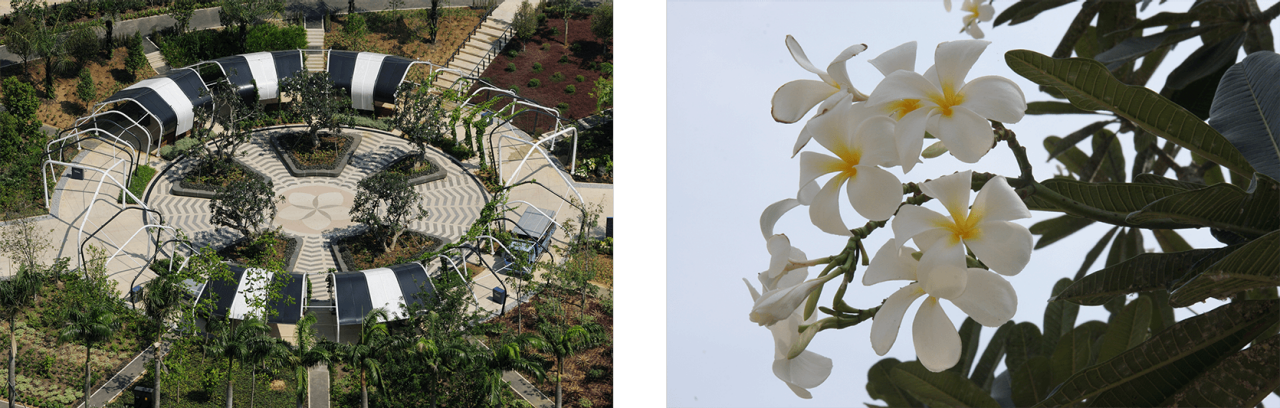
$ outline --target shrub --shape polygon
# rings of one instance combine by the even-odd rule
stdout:
[[[564,78],[563,74],[559,72],[555,72],[550,78],[551,81],[555,82],[559,82],[563,80]]]
[[[358,37],[367,34],[367,26],[365,18],[359,14],[348,14],[343,28],[343,33],[348,36]]]
[[[570,104],[563,102],[556,104],[556,109],[560,111],[561,115],[566,115],[570,108]]]
[[[541,85],[541,84],[540,80],[536,78],[533,78],[528,81],[527,86],[531,88],[535,88]]]
[[[512,91],[513,93],[517,93],[518,95],[520,88],[517,86],[519,85],[511,85],[508,89]]]
[[[545,24],[548,18],[546,14],[544,13],[539,13],[537,16],[537,21],[539,26]]]
[[[613,67],[611,63],[606,62],[600,64],[599,68],[602,73],[606,75],[611,75]]]
[[[551,27],[549,30],[549,35],[552,37],[557,36],[559,35],[559,31],[557,27]]]
[[[174,146],[178,153],[181,154],[187,150],[188,150],[199,145],[200,143],[198,139],[191,137],[187,137],[176,141]]]
[[[515,33],[517,37],[523,40],[530,40],[536,32],[538,25],[541,24],[542,15],[534,16],[535,8],[530,4],[528,0],[523,0],[520,5],[512,21],[512,25],[515,29]]]
[[[301,26],[278,27],[272,24],[259,24],[252,27],[248,32],[245,44],[245,52],[255,52],[298,49],[306,48],[307,44],[305,29]]]
[[[559,58],[558,62],[561,63],[569,63],[569,59],[568,55],[563,55]]]
[[[129,42],[128,50],[128,54],[125,61],[126,68],[132,72],[135,72],[148,64],[142,42],[142,38],[140,32],[136,32]],[[179,63],[178,65],[188,65]]]
[[[565,87],[564,92],[567,94],[572,94],[576,92],[576,89],[574,85],[570,84]]]
[[[541,44],[540,48],[543,50],[547,50],[550,48],[550,44],[545,42]]]
[[[586,70],[594,71],[598,69],[598,64],[594,61],[589,61],[586,66]]]
[[[579,406],[582,408],[590,408],[593,406],[591,401],[585,397],[581,397],[579,401]]]
[[[164,145],[159,150],[159,154],[163,159],[167,161],[171,161],[175,159],[178,155],[178,154],[174,146],[170,145]]]
[[[96,85],[88,69],[86,68],[82,68],[79,75],[79,82],[76,89],[76,93],[83,101],[88,102],[95,100],[97,96]]]
[[[575,78],[576,82],[578,82],[580,83],[585,81],[585,77],[582,75],[576,75]]]
[[[340,120],[350,124],[352,126],[359,126],[373,128],[385,131],[390,131],[393,127],[392,125],[382,120],[359,115],[336,115]]]
[[[541,72],[543,71],[543,67],[541,63],[536,62],[532,64],[532,68],[533,72]]]
[[[519,56],[519,51],[515,49],[511,49],[507,51],[507,55],[512,58],[515,58]]]
[[[581,51],[582,47],[581,41],[577,41],[570,45],[569,50],[573,53],[577,53]]]
[[[101,42],[93,31],[87,26],[81,26],[70,33],[65,39],[65,45],[68,55],[75,59],[77,64],[83,66],[98,53]]]
[[[516,64],[512,62],[509,62],[505,70],[508,72],[515,72],[517,68],[516,69]]]

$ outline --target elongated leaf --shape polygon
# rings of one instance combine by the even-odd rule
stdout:
[[[1152,308],[1149,299],[1143,297],[1139,298],[1125,306],[1118,315],[1114,315],[1103,338],[1102,346],[1099,351],[1098,360],[1105,361],[1145,341],[1148,334]]]
[[[1080,58],[1055,59],[1029,50],[1013,50],[1006,53],[1006,62],[1017,73],[1038,84],[1055,87],[1067,95],[1073,104],[1084,110],[1108,110],[1126,118],[1150,132],[1200,154],[1238,173],[1247,175],[1253,173],[1253,169],[1240,153],[1215,130],[1186,110],[1146,88],[1126,85],[1118,80],[1099,62]]]
[[[1044,313],[1042,343],[1040,348],[1041,354],[1048,355],[1054,352],[1061,336],[1074,328],[1079,309],[1079,305],[1058,300],[1049,302]],[[1058,295],[1073,283],[1069,278],[1063,278],[1056,282],[1052,290],[1051,298]]]
[[[1223,298],[1241,291],[1255,288],[1280,286],[1280,230],[1272,232],[1250,242],[1211,266],[1206,270],[1188,281],[1173,292],[1170,301],[1175,307],[1184,307],[1211,297]]]
[[[1184,320],[1124,353],[1074,374],[1037,406],[1059,406],[1077,403],[1088,398],[1093,406],[1154,406],[1166,400],[1201,372],[1226,356],[1240,349],[1280,316],[1280,301],[1247,301],[1228,304],[1207,313]]]
[[[1231,66],[1223,66],[1217,71],[1191,83],[1180,89],[1162,89],[1161,95],[1186,109],[1201,120],[1208,120],[1212,104],[1212,98],[1207,97],[1207,95],[1215,94],[1222,77]]]
[[[1162,251],[1167,253],[1187,251],[1193,249],[1176,231],[1164,229],[1153,229],[1152,232],[1160,246]]]
[[[1174,194],[1155,201],[1138,211],[1131,213],[1126,220],[1132,224],[1155,227],[1162,225],[1181,227],[1195,227],[1206,226],[1226,230],[1250,238],[1257,237],[1280,227],[1280,216],[1276,209],[1280,204],[1280,184],[1265,175],[1256,174],[1251,191],[1247,191],[1230,184],[1222,183],[1198,190]]]
[[[994,27],[1009,22],[1011,26],[1030,20],[1042,12],[1051,9],[1073,2],[1075,0],[1022,0],[1006,9],[996,17],[993,23]]]
[[[1161,26],[1165,26],[1187,24],[1199,20],[1200,16],[1192,12],[1184,13],[1166,12],[1162,12],[1143,20],[1134,25],[1129,29],[1136,29]]]
[[[1119,230],[1120,227],[1114,227],[1110,229],[1086,255],[1084,260],[1080,268],[1073,279],[1074,281],[1078,281],[1084,277],[1086,272],[1090,268],[1115,233]]]
[[[1183,387],[1180,392],[1160,405],[1163,406],[1222,407],[1254,407],[1268,394],[1268,390],[1273,390],[1280,386],[1280,364],[1275,363],[1280,360],[1280,337],[1271,337],[1250,348],[1231,355]]]
[[[980,339],[982,326],[972,319],[967,317],[960,327],[959,334],[962,341],[961,357],[958,363],[948,370],[967,377],[969,371],[977,357],[977,349]]]
[[[1035,245],[1035,249],[1039,249],[1068,236],[1093,223],[1091,220],[1071,215],[1066,215],[1038,222],[1028,229],[1031,233],[1041,236]]]
[[[1084,305],[1100,305],[1117,296],[1151,290],[1169,290],[1172,284],[1176,282],[1192,269],[1196,263],[1221,250],[1219,249],[1199,249],[1173,253],[1152,253],[1142,254],[1113,266],[1092,273],[1073,283],[1051,300],[1062,300]]]
[[[1011,378],[1012,398],[1016,406],[1024,407],[1034,405],[1048,395],[1052,382],[1052,377],[1049,358],[1044,356],[1036,356],[1025,362],[1021,368],[1014,372]]]
[[[1008,355],[1006,357],[1006,368],[1012,372],[1016,371],[1024,363],[1031,358],[1040,354],[1040,345],[1042,336],[1038,327],[1032,323],[1028,322],[1021,322],[1014,327],[1007,340]]]
[[[1154,334],[1160,332],[1176,322],[1173,309],[1169,302],[1169,292],[1162,290],[1154,290],[1142,294],[1139,296],[1149,298],[1153,308],[1152,317],[1150,321],[1150,333]]]
[[[1203,46],[1195,51],[1189,56],[1176,68],[1169,75],[1165,85],[1165,89],[1182,89],[1189,84],[1235,63],[1238,52],[1244,41],[1245,37],[1245,32],[1239,32],[1234,35],[1219,42]]]
[[[1110,49],[1096,55],[1094,59],[1107,65],[1110,69],[1114,65],[1132,60],[1147,54],[1162,46],[1174,44],[1193,37],[1207,30],[1210,26],[1200,26],[1198,27],[1175,28],[1159,33],[1148,36],[1131,38],[1125,40]]]
[[[1093,136],[1096,132],[1102,129],[1109,124],[1114,123],[1114,121],[1098,121],[1082,128],[1068,135],[1064,138],[1057,142],[1055,147],[1049,151],[1049,157],[1046,161],[1051,160],[1071,148],[1075,147],[1078,143],[1086,138]],[[1069,104],[1061,103],[1069,106],[1073,106]]]
[[[1005,323],[996,330],[970,376],[971,381],[980,386],[985,390],[990,390],[992,380],[994,379],[994,371],[1006,353],[1006,345],[1009,334],[1013,330],[1016,325],[1011,321]]]
[[[1088,206],[1113,212],[1127,213],[1140,210],[1160,199],[1187,191],[1180,188],[1165,185],[1136,183],[1090,183],[1056,178],[1045,180],[1041,184],[1059,194]],[[1049,202],[1033,195],[1024,200],[1030,209],[1045,211],[1061,211]]]
[[[1181,190],[1199,190],[1208,186],[1201,184],[1181,181],[1151,174],[1142,174],[1134,178],[1134,183],[1149,184],[1155,184],[1178,188]]]
[[[1091,349],[1094,342],[1106,332],[1106,324],[1099,321],[1090,321],[1068,332],[1057,345],[1051,358],[1051,383],[1056,384],[1061,383],[1074,374],[1082,370],[1090,365],[1093,353]]]
[[[869,397],[885,401],[891,407],[911,407],[920,406],[919,402],[913,398],[902,389],[895,384],[891,377],[891,369],[900,364],[899,360],[892,358],[887,358],[879,361],[868,370],[868,381],[866,387]]]
[[[1070,172],[1079,175],[1083,170],[1084,166],[1088,161],[1088,155],[1084,153],[1080,148],[1072,147],[1055,158]],[[1053,151],[1059,143],[1062,143],[1062,138],[1055,136],[1049,136],[1044,139],[1043,144],[1047,151]]]
[[[1038,101],[1034,102],[1029,102],[1025,114],[1030,115],[1063,114],[1095,114],[1096,112],[1082,110],[1067,102],[1049,101]]]
[[[1213,99],[1209,124],[1217,130],[1239,150],[1256,170],[1280,181],[1280,87],[1275,79],[1280,75],[1280,55],[1273,52],[1257,52],[1247,56],[1244,60],[1228,69],[1219,83],[1219,87]]]
[[[921,402],[932,407],[998,407],[997,403],[983,390],[963,376],[953,372],[945,371],[935,373],[931,372],[916,360],[899,364],[891,370],[891,377],[893,381]]]
[[[1100,129],[1095,134],[1092,140],[1094,156],[1099,158],[1098,166],[1094,167],[1099,174],[1092,180],[1104,181],[1104,176],[1115,182],[1125,182],[1125,156],[1119,141],[1114,132],[1106,129]],[[1091,163],[1095,158],[1091,156]]]

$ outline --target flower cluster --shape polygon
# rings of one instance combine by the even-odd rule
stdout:
[[[816,112],[804,125],[791,153],[799,156],[800,171],[796,196],[770,205],[761,215],[760,225],[771,260],[768,269],[758,275],[761,291],[747,281],[753,303],[749,321],[770,328],[775,341],[774,373],[800,397],[810,398],[809,390],[821,384],[831,374],[832,360],[804,348],[818,331],[852,325],[874,315],[871,338],[874,351],[882,356],[892,347],[907,308],[919,298],[925,298],[912,323],[915,349],[923,366],[938,372],[956,365],[962,348],[959,335],[938,301],[947,300],[982,325],[996,327],[1013,318],[1018,297],[1005,277],[1018,274],[1028,263],[1032,246],[1031,232],[1011,220],[1030,217],[1029,210],[1004,177],[987,175],[978,180],[982,186],[970,205],[974,174],[964,171],[906,185],[888,170],[898,166],[905,175],[921,162],[924,138],[933,137],[960,162],[976,163],[997,141],[990,121],[1014,124],[1022,119],[1027,106],[1022,91],[1011,80],[993,75],[966,80],[970,70],[990,42],[973,39],[943,43],[935,48],[935,65],[920,73],[915,72],[916,43],[902,44],[869,61],[884,77],[869,95],[853,87],[845,63],[868,48],[863,43],[844,49],[824,71],[816,69],[795,39],[788,35],[785,43],[796,63],[822,80],[792,80],[777,90],[772,99],[772,117],[780,123],[797,123],[816,107]],[[891,225],[893,237],[875,253],[861,280],[867,286],[894,279],[909,282],[888,296],[878,308],[854,310],[837,298],[840,311],[824,310],[831,318],[818,320],[813,300],[823,285],[837,277],[852,273],[864,238],[875,228]],[[850,246],[840,255],[811,260],[774,228],[781,215],[806,205],[811,223],[826,233],[849,237]],[[852,230],[839,209],[842,188],[853,210],[869,221],[868,226]],[[966,0],[963,7],[975,14],[967,23],[990,19],[990,6]],[[918,205],[936,199],[948,212],[944,215]],[[807,268],[828,263],[822,274],[811,279]],[[813,140],[826,152],[801,151]],[[971,34],[981,35],[975,24],[968,25]],[[902,197],[908,193],[917,193],[904,204]]]
[[[986,22],[992,20],[994,13],[994,9],[989,0],[964,0],[961,9],[965,13],[962,19],[963,24],[962,31],[968,34],[975,39],[980,39],[984,38],[984,33],[978,26],[978,22]],[[951,0],[944,0],[944,6],[947,11],[951,11]]]

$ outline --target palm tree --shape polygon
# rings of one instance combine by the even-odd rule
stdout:
[[[166,321],[178,311],[183,290],[176,278],[166,274],[161,274],[145,284],[145,289],[143,293],[143,303],[145,315],[156,325],[156,337],[154,353],[155,375],[155,383],[153,401],[153,408],[160,408],[160,377],[162,364],[160,350],[163,337],[166,332]]]
[[[290,364],[293,356],[292,351],[288,344],[280,338],[267,337],[253,343],[246,358],[247,362],[253,367],[251,373],[251,389],[250,408],[254,407],[256,392],[256,370],[261,366],[273,373],[277,372]]]
[[[0,280],[0,312],[4,312],[8,319],[10,330],[10,345],[8,359],[8,377],[9,397],[10,401],[14,401],[16,396],[16,355],[17,345],[15,331],[15,318],[19,311],[25,307],[39,291],[42,282],[38,274],[31,270],[32,266],[24,263],[20,268],[18,273],[6,280]]]
[[[221,358],[226,358],[228,363],[228,374],[226,400],[226,408],[233,408],[233,364],[235,360],[243,360],[251,354],[256,344],[270,338],[268,336],[269,329],[264,321],[258,317],[252,317],[231,327],[230,322],[223,326],[211,340],[203,347],[206,354]]]
[[[543,350],[549,352],[555,356],[557,369],[556,382],[556,402],[557,408],[562,407],[562,396],[561,381],[563,373],[563,361],[592,346],[598,336],[604,332],[603,326],[596,323],[592,322],[586,324],[567,327],[558,324],[544,323],[537,327],[545,343]]]
[[[305,408],[309,383],[307,369],[318,364],[328,364],[333,360],[332,345],[319,343],[316,339],[314,325],[317,317],[313,314],[308,314],[297,322],[295,347],[292,362],[295,367],[295,373],[297,380],[296,397],[299,408]]]
[[[72,341],[83,342],[86,348],[84,397],[87,404],[91,395],[90,359],[92,346],[96,343],[106,342],[116,331],[120,330],[120,323],[116,315],[103,303],[107,303],[106,299],[86,302],[84,309],[74,309],[69,310],[67,321],[59,334],[58,341]]]
[[[500,343],[495,344],[485,353],[479,353],[475,361],[476,365],[481,371],[480,388],[476,394],[482,400],[473,402],[477,406],[498,406],[502,393],[509,385],[501,378],[505,371],[520,371],[532,374],[539,381],[544,380],[544,370],[540,361],[531,358],[524,351],[526,347],[545,348],[549,346],[547,342],[533,333],[525,333],[512,336],[503,336]]]
[[[364,318],[359,342],[355,344],[343,345],[339,352],[342,361],[355,367],[360,372],[361,392],[361,408],[368,408],[368,382],[374,382],[382,385],[381,369],[382,365],[380,359],[393,349],[401,345],[403,340],[390,336],[386,324],[381,322],[389,319],[386,311],[380,308],[370,311]],[[379,389],[385,389],[384,385]]]

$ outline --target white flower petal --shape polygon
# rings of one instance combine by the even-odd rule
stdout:
[[[994,7],[990,4],[983,4],[978,7],[979,15],[978,20],[984,22],[989,21],[993,19],[994,13]]]
[[[856,176],[850,178],[847,192],[851,204],[858,213],[867,219],[875,221],[887,220],[896,212],[901,201],[901,183],[896,176],[874,165],[858,165],[854,167],[857,171]]]
[[[965,97],[962,106],[985,118],[1005,123],[1017,123],[1024,117],[1027,106],[1023,92],[1014,82],[1006,78],[998,76],[983,76],[967,83],[959,92]],[[972,26],[976,27],[976,23]]]
[[[792,247],[788,239],[785,234],[776,234],[767,239],[767,248],[770,255],[770,266],[766,272],[769,278],[776,278],[779,273],[781,273],[788,263],[788,256]]]
[[[927,231],[941,228],[952,222],[944,216],[931,210],[915,205],[904,205],[899,208],[897,214],[891,222],[895,240],[901,245],[916,236]]]
[[[883,75],[887,76],[895,71],[899,70],[914,71],[914,65],[917,51],[916,50],[917,45],[916,41],[910,41],[891,49],[868,61],[880,71]]]
[[[827,73],[844,91],[852,93],[857,91],[852,85],[847,73],[846,64],[847,60],[866,50],[867,46],[864,44],[858,44],[849,47],[842,51],[832,62],[827,69]]]
[[[802,68],[817,75],[825,81],[830,82],[831,80],[829,76],[824,72],[816,68],[809,60],[801,47],[795,39],[791,35],[787,35],[785,42],[788,49],[795,60]]]
[[[883,356],[889,351],[896,340],[901,322],[908,307],[918,298],[924,294],[918,283],[911,283],[890,295],[884,302],[873,318],[873,322],[871,330],[871,343],[877,355]]]
[[[917,280],[917,268],[918,262],[910,255],[916,249],[899,245],[895,239],[891,238],[877,251],[863,275],[862,283],[867,286],[890,280],[900,280],[913,281]]]
[[[919,361],[928,369],[933,372],[940,372],[952,367],[960,360],[962,342],[957,331],[936,298],[928,297],[922,304],[913,323],[913,339],[915,348]]]
[[[820,190],[820,186],[816,181],[803,185],[797,195],[797,199],[801,205],[809,205]]]
[[[952,7],[951,6],[951,0],[944,0],[944,6],[946,10],[946,11],[950,12]]]
[[[966,289],[968,276],[965,266],[963,247],[957,244],[953,245],[941,239],[924,253],[919,264],[917,275],[924,291],[934,297],[950,299],[961,296]]]
[[[844,161],[838,158],[819,153],[804,151],[800,156],[800,175],[798,186],[802,188],[812,182],[817,178],[823,175],[838,172],[842,172],[847,165]]]
[[[978,259],[994,271],[1007,276],[1014,276],[1021,272],[1029,261],[1033,246],[1033,238],[1028,229],[1018,224],[1006,221],[994,221],[990,222],[981,222],[976,225],[979,232],[976,237],[963,239],[965,243]]]
[[[799,200],[795,199],[784,199],[768,206],[762,213],[760,220],[761,231],[763,236],[767,239],[773,235],[774,227],[782,215],[799,205]]]
[[[836,93],[837,89],[821,81],[805,80],[795,80],[785,84],[776,91],[771,100],[771,113],[775,121],[783,123],[794,123],[800,120],[811,109],[820,102]]]
[[[969,282],[964,293],[960,296],[949,300],[977,322],[988,327],[998,327],[1011,319],[1017,311],[1017,298],[1015,290],[1009,282],[999,275],[982,269],[974,268],[967,269]]]
[[[887,116],[876,116],[865,120],[857,128],[852,144],[853,150],[859,151],[861,156],[860,164],[884,166],[891,167],[897,164],[899,160],[894,134],[897,122]]]
[[[936,127],[938,131],[934,135],[945,144],[953,156],[965,163],[975,163],[991,149],[994,143],[995,136],[988,121],[963,106],[953,106],[951,116],[939,115],[935,117],[938,122]]]
[[[966,33],[970,35],[973,39],[981,39],[985,37],[983,32],[976,21],[966,21]],[[972,20],[972,17],[966,17],[965,20]]]
[[[307,193],[296,192],[291,194],[287,198],[287,202],[295,206],[304,207],[308,209],[314,209],[315,204],[314,202],[315,196]]]
[[[924,182],[919,187],[923,193],[939,201],[949,212],[953,218],[950,222],[953,226],[956,221],[963,219],[967,216],[971,191],[972,172],[967,170]]]
[[[919,248],[933,248],[940,240],[947,239],[953,239],[954,233],[945,228],[934,228],[922,232],[914,236],[912,239]]]
[[[1031,214],[1025,203],[1009,185],[1004,177],[998,176],[987,182],[977,195],[972,206],[972,217],[980,217],[980,221],[1009,221],[1017,219],[1029,218]]]
[[[803,399],[812,399],[812,394],[806,389],[790,383],[785,384],[799,397]]]
[[[853,105],[849,103],[842,103],[835,106],[830,110],[814,117],[807,122],[802,130],[802,138],[808,137],[814,139],[825,148],[838,155],[848,150],[847,140],[856,128],[848,127],[849,115]]]
[[[831,234],[846,236],[852,235],[840,215],[838,195],[840,186],[847,180],[847,176],[839,174],[830,180],[826,184],[814,199],[809,208],[811,222],[821,230]]]
[[[923,144],[925,129],[931,113],[931,109],[925,108],[920,108],[909,113],[897,121],[895,128],[895,137],[897,142],[898,162],[902,166],[904,174],[910,172],[916,163],[921,162],[920,155],[923,149]]]
[[[831,359],[813,352],[806,350],[795,358],[790,360],[784,359],[776,359],[773,366],[773,371],[778,378],[789,384],[793,384],[802,388],[814,388],[822,384],[830,375],[833,365]]]
[[[749,316],[751,321],[763,326],[771,326],[780,321],[789,318],[813,291],[837,275],[832,274],[825,277],[811,280],[793,286],[767,291],[756,301]]]
[[[792,287],[803,283],[808,277],[809,273],[807,267],[803,267],[788,271],[777,278],[773,286],[768,289],[772,289]]]
[[[891,73],[882,80],[873,91],[866,103],[870,106],[877,109],[888,103],[893,103],[905,99],[920,99],[922,104],[933,105],[929,100],[929,95],[941,93],[938,89],[920,74],[911,71],[899,70]]]
[[[749,290],[752,297],[753,303],[759,300],[760,295],[756,288],[750,283],[747,279],[743,278],[744,283],[746,284]]]
[[[971,68],[990,42],[983,40],[958,40],[939,44],[935,52],[935,57],[934,61],[937,68],[937,76],[943,90],[950,88],[953,92],[964,85],[964,80]]]

